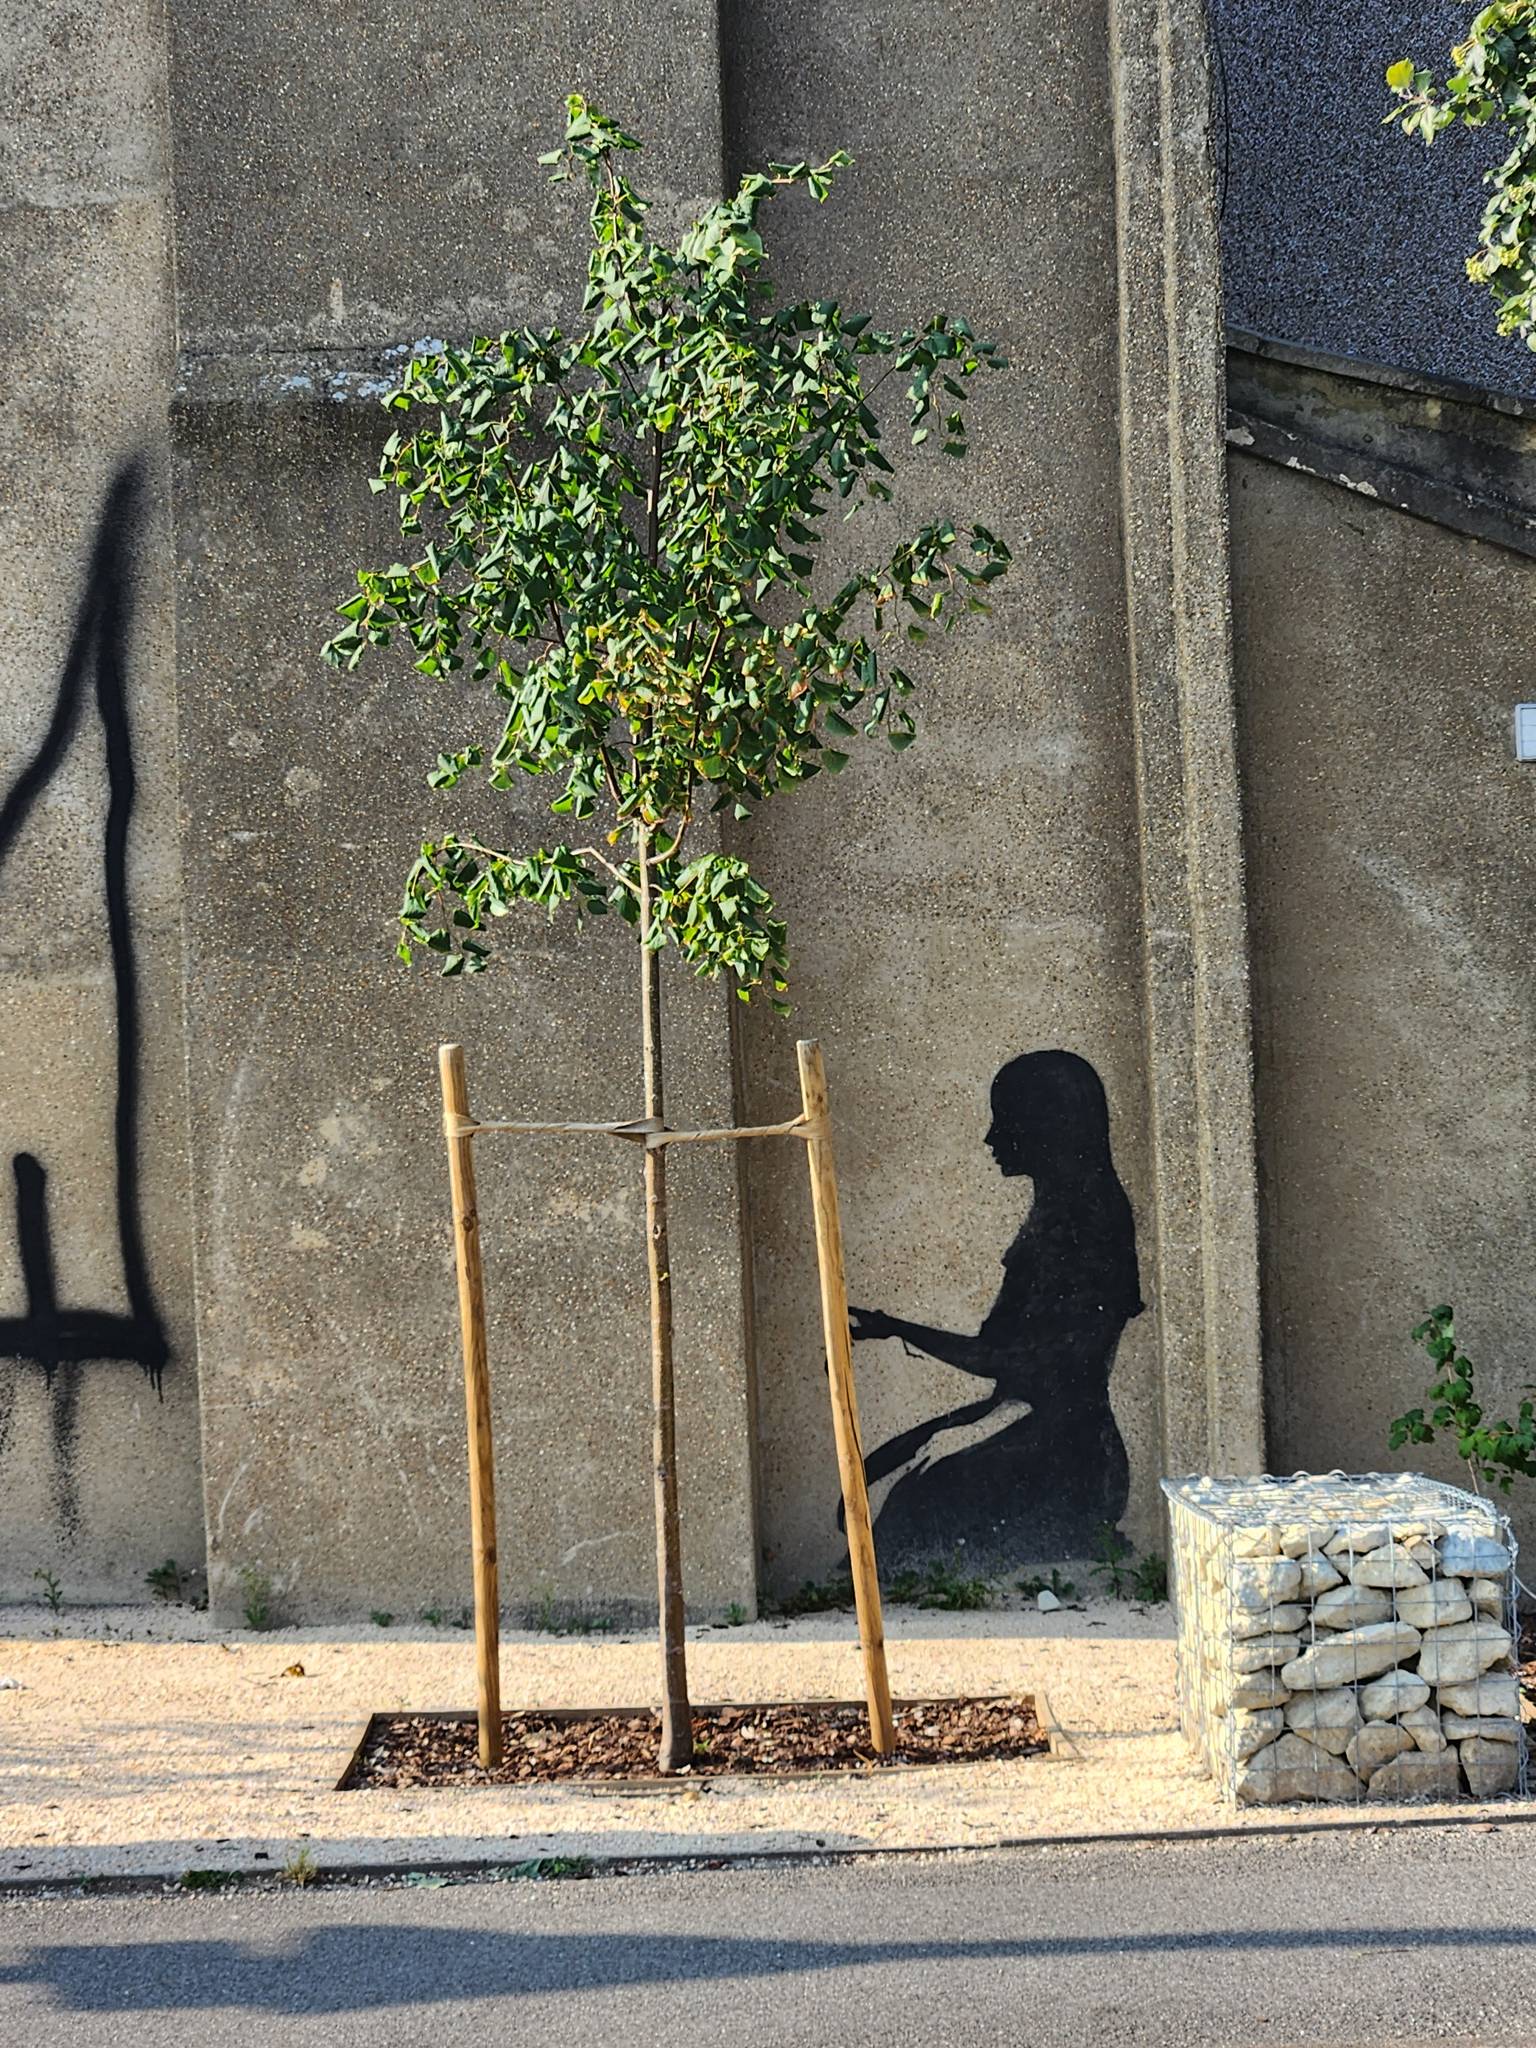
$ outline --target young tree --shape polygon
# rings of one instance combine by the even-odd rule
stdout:
[[[984,527],[931,518],[878,562],[814,590],[828,512],[891,499],[894,474],[872,399],[889,377],[904,379],[911,443],[966,454],[965,385],[979,370],[1005,367],[997,348],[947,312],[896,335],[828,300],[773,304],[757,218],[769,197],[800,185],[821,201],[847,156],[753,172],[668,248],[646,234],[646,204],[620,169],[637,140],[572,96],[563,148],[542,158],[558,181],[580,174],[591,184],[591,249],[581,331],[511,332],[415,361],[386,405],[421,422],[387,440],[374,490],[392,490],[416,559],[361,572],[326,658],[350,670],[368,648],[404,638],[427,677],[466,675],[496,701],[495,740],[441,756],[428,782],[444,789],[480,766],[498,790],[524,775],[559,778],[551,811],[588,829],[526,852],[455,833],[424,845],[405,886],[401,957],[425,947],[451,976],[486,966],[488,926],[521,902],[585,918],[616,910],[638,939],[645,1116],[664,1119],[660,956],[672,948],[698,976],[730,976],[742,1001],[759,991],[783,1008],[787,936],[769,895],[740,859],[700,833],[702,811],[745,816],[765,800],[846,765],[845,742],[861,729],[902,750],[913,740],[912,679],[890,652],[978,610],[1010,561],[1007,546]],[[664,1147],[645,1150],[658,1576],[664,1683],[660,1768],[670,1773],[691,1758],[678,1509]]]
[[[1507,157],[1484,175],[1490,194],[1481,222],[1478,246],[1465,262],[1469,278],[1488,289],[1496,304],[1498,333],[1520,336],[1536,348],[1536,0],[1497,0],[1474,16],[1467,39],[1452,50],[1452,68],[1442,84],[1410,58],[1389,66],[1385,81],[1401,103],[1384,118],[1431,144],[1446,128],[1459,123],[1470,129],[1502,124],[1512,143]]]

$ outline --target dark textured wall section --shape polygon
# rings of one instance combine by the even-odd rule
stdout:
[[[1383,77],[1386,64],[1405,55],[1438,67],[1471,18],[1465,0],[1377,0],[1369,7],[1339,8],[1312,0],[1209,0],[1220,62],[1217,143],[1225,159],[1224,248],[1228,321],[1233,326],[1363,360],[1456,378],[1502,391],[1536,396],[1536,356],[1520,342],[1496,334],[1492,302],[1464,273],[1484,201],[1482,172],[1501,155],[1498,136],[1450,133],[1429,150],[1380,123],[1390,103]]]

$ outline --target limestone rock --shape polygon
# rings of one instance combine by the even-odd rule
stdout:
[[[1274,1524],[1234,1530],[1232,1537],[1232,1555],[1240,1560],[1277,1556],[1280,1552],[1280,1531]]]
[[[1388,1529],[1385,1523],[1345,1525],[1324,1548],[1328,1556],[1352,1555],[1362,1556],[1383,1546],[1388,1540]]]
[[[1421,1586],[1408,1587],[1399,1592],[1397,1600],[1397,1618],[1423,1630],[1456,1624],[1472,1617],[1472,1604],[1466,1593],[1463,1581],[1454,1578],[1435,1580]]]
[[[1442,1574],[1467,1578],[1494,1576],[1508,1572],[1513,1564],[1509,1550],[1495,1538],[1491,1529],[1485,1534],[1473,1529],[1452,1529],[1440,1540],[1438,1569]]]
[[[1354,1585],[1376,1588],[1403,1588],[1423,1586],[1426,1582],[1426,1573],[1403,1548],[1392,1544],[1385,1544],[1356,1561],[1348,1574]]]
[[[1228,1587],[1234,1607],[1249,1614],[1264,1612],[1276,1605],[1294,1600],[1300,1586],[1300,1567],[1292,1560],[1276,1556],[1255,1558],[1234,1563],[1229,1572]]]
[[[1416,1653],[1423,1639],[1418,1630],[1403,1622],[1385,1621],[1342,1631],[1314,1644],[1298,1658],[1281,1668],[1280,1683],[1289,1690],[1296,1691],[1340,1686],[1376,1676]],[[1436,1631],[1436,1639],[1445,1632]]]
[[[1275,1632],[1295,1632],[1303,1627],[1309,1616],[1309,1609],[1299,1603],[1286,1603],[1255,1614],[1234,1613],[1231,1618],[1230,1632],[1237,1640],[1245,1640]]]
[[[1297,1560],[1301,1571],[1300,1592],[1304,1598],[1311,1599],[1343,1584],[1343,1574],[1324,1556],[1314,1553]]]
[[[1312,1620],[1318,1628],[1351,1629],[1389,1620],[1393,1617],[1393,1600],[1388,1592],[1341,1583],[1337,1588],[1320,1594],[1312,1610]]]
[[[1354,1801],[1362,1795],[1361,1782],[1343,1762],[1294,1733],[1286,1733],[1244,1763],[1237,1773],[1236,1796],[1244,1804],[1280,1804],[1307,1801]]]
[[[1403,1547],[1409,1557],[1427,1573],[1433,1568],[1438,1558],[1432,1544],[1420,1540],[1411,1542],[1403,1541]]]
[[[1302,1694],[1288,1703],[1284,1716],[1287,1726],[1316,1745],[1336,1755],[1342,1755],[1362,1724],[1354,1691],[1349,1688],[1333,1688],[1322,1691]]]
[[[1442,1732],[1447,1739],[1458,1741],[1473,1738],[1519,1744],[1521,1733],[1521,1723],[1517,1718],[1489,1716],[1479,1717],[1467,1717],[1448,1712],[1441,1719]]]
[[[1427,1703],[1430,1696],[1430,1685],[1415,1674],[1396,1668],[1362,1687],[1359,1693],[1360,1710],[1368,1721],[1386,1721]]]
[[[1230,1650],[1231,1670],[1246,1674],[1285,1663],[1295,1658],[1302,1647],[1300,1639],[1295,1633],[1267,1633],[1234,1643]]]
[[[1493,1796],[1515,1789],[1519,1773],[1519,1744],[1474,1737],[1459,1744],[1459,1755],[1470,1792],[1477,1798]]]
[[[1498,1618],[1505,1612],[1508,1598],[1507,1586],[1490,1577],[1479,1577],[1471,1580],[1467,1587],[1468,1595],[1479,1613]]]
[[[1436,1628],[1424,1637],[1418,1668],[1422,1676],[1436,1686],[1469,1682],[1508,1656],[1512,1646],[1511,1635],[1494,1621],[1479,1619]]]
[[[1461,1782],[1457,1750],[1448,1746],[1434,1754],[1414,1749],[1403,1753],[1380,1767],[1372,1776],[1367,1795],[1372,1801],[1404,1802],[1424,1799],[1453,1799],[1460,1796]]]
[[[1282,1554],[1298,1560],[1312,1553],[1320,1554],[1336,1532],[1331,1526],[1316,1527],[1306,1524],[1292,1524],[1282,1527],[1279,1533],[1279,1547]]]
[[[1424,1753],[1437,1753],[1445,1748],[1447,1739],[1442,1730],[1441,1717],[1432,1706],[1426,1704],[1402,1714],[1398,1724],[1409,1732],[1417,1748]]]
[[[1521,1710],[1520,1684],[1513,1674],[1484,1672],[1475,1681],[1441,1686],[1438,1695],[1439,1705],[1445,1712],[1470,1717],[1518,1718]]]
[[[1371,1721],[1365,1724],[1350,1741],[1345,1752],[1346,1759],[1359,1776],[1369,1782],[1377,1770],[1399,1755],[1416,1749],[1412,1735],[1394,1722]]]
[[[1265,1710],[1235,1712],[1229,1718],[1229,1732],[1230,1752],[1238,1762],[1242,1762],[1273,1741],[1283,1732],[1284,1716],[1279,1707]]]
[[[1285,1706],[1289,1696],[1288,1690],[1277,1678],[1271,1667],[1256,1673],[1236,1676],[1226,1695],[1228,1710],[1262,1710]]]

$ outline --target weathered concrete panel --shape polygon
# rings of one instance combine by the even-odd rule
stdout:
[[[561,139],[564,95],[579,90],[648,139],[647,186],[664,213],[716,195],[720,141],[715,8],[701,0],[659,0],[638,11],[585,1],[526,0],[489,10],[438,0],[413,5],[269,0],[257,9],[240,0],[172,0],[180,316],[183,347],[246,354],[278,349],[383,347],[420,336],[457,337],[567,316],[580,301],[583,207],[547,184],[533,159]]]
[[[1420,1401],[1433,1371],[1407,1332],[1434,1303],[1451,1301],[1489,1413],[1516,1408],[1530,1374],[1530,1330],[1536,1314],[1536,1157],[1530,1138],[1536,1070],[1536,773],[1512,760],[1511,705],[1529,697],[1532,569],[1524,560],[1313,478],[1237,455],[1232,495],[1235,593],[1252,900],[1268,1397],[1275,1469],[1368,1469],[1408,1462],[1465,1484],[1453,1447],[1393,1456],[1386,1447],[1390,1418]]]
[[[704,192],[717,185],[720,141],[711,10],[673,6],[637,26],[602,9],[521,9],[513,26],[442,7],[358,23],[294,8],[288,31],[310,61],[248,67],[244,10],[180,11],[176,99],[188,151],[179,197],[184,302],[195,337],[240,351],[215,385],[194,375],[178,432],[182,728],[188,811],[188,990],[211,1572],[218,1602],[238,1611],[242,1572],[270,1577],[281,1608],[296,1615],[458,1605],[469,1593],[462,1405],[435,1045],[465,1043],[473,1104],[484,1114],[607,1119],[639,1110],[637,957],[622,926],[574,940],[531,917],[508,927],[512,966],[475,983],[448,984],[390,959],[400,882],[419,839],[452,823],[536,843],[549,824],[537,794],[436,793],[423,782],[439,748],[483,735],[484,697],[431,686],[388,656],[341,680],[317,660],[353,564],[398,552],[366,481],[389,421],[296,382],[286,403],[266,403],[273,343],[385,339],[539,317],[583,275],[586,201],[574,188],[550,198],[530,155],[559,137],[564,90],[579,82],[660,140],[652,176]],[[611,1142],[501,1139],[479,1143],[498,1434],[501,1572],[510,1602],[625,1611],[655,1604],[640,1160]],[[689,1600],[702,1612],[755,1599],[749,1401],[735,1168],[715,1153],[674,1167],[680,1455]],[[673,983],[669,1108],[682,1120],[729,1122],[732,1106],[724,992]],[[419,57],[428,117],[408,132],[336,125],[322,104],[344,47],[348,95]],[[243,122],[286,129],[314,176],[255,192],[245,163]],[[303,310],[309,271],[346,252],[351,320],[317,329]],[[205,116],[254,71],[267,84],[227,134]],[[443,237],[444,149],[453,152],[466,231]],[[466,122],[465,106],[514,103],[511,122]],[[506,212],[508,192],[538,212],[538,236]],[[244,254],[237,296],[226,274],[226,232]],[[517,263],[538,274],[532,300],[508,279]],[[249,207],[250,240],[225,215]]]
[[[923,738],[906,754],[862,746],[848,771],[754,821],[743,842],[790,918],[796,1029],[821,1037],[829,1064],[855,1304],[931,1329],[932,1353],[895,1334],[856,1345],[866,1453],[919,1430],[905,1464],[954,1460],[947,1488],[914,1474],[894,1512],[877,1496],[887,1557],[1049,1553],[1061,1500],[1081,1502],[1077,1520],[1116,1519],[1115,1425],[1135,1475],[1130,1526],[1149,1540],[1157,1527],[1158,1393],[1154,1317],[1131,1320],[1113,1358],[1113,1418],[1074,1419],[1058,1332],[1038,1331],[1035,1418],[1015,1425],[1001,1408],[966,1419],[988,1396],[987,1360],[958,1347],[994,1306],[1002,1257],[1030,1210],[1029,1182],[1001,1177],[985,1146],[993,1075],[1019,1053],[1061,1048],[1089,1061],[1107,1088],[1113,1160],[1144,1230],[1149,1198],[1138,922],[1138,869],[1121,548],[1110,72],[1103,19],[1040,9],[842,7],[730,10],[732,144],[744,160],[850,149],[856,162],[825,209],[787,208],[771,224],[784,285],[871,306],[886,325],[947,305],[1002,340],[1014,367],[975,391],[970,462],[905,464],[904,519],[947,507],[981,519],[1009,540],[1017,558],[991,619],[921,651]],[[766,1583],[780,1589],[831,1568],[841,1549],[802,1159],[759,1150],[750,1155]],[[780,1115],[792,1104],[794,1031],[754,1012],[742,1033],[748,1114]],[[1030,1312],[1058,1325],[1067,1303],[1060,1289]],[[1010,1524],[994,1545],[975,1523]]]
[[[0,261],[9,398],[0,427],[0,665],[0,1021],[0,1142],[6,1158],[0,1227],[0,1592],[35,1593],[34,1570],[55,1571],[68,1598],[141,1595],[145,1572],[172,1554],[185,1570],[202,1562],[181,1033],[171,588],[162,449],[172,350],[162,32],[157,9],[138,0],[112,0],[91,9],[53,3],[10,13],[1,61],[7,118],[0,140]]]

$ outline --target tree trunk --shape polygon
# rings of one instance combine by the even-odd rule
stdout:
[[[677,1479],[672,1300],[668,1239],[665,1146],[647,1146],[644,1159],[647,1251],[650,1293],[654,1489],[662,1678],[662,1708],[658,1766],[665,1775],[689,1765],[693,1751],[686,1665],[685,1621]],[[659,955],[643,942],[651,924],[650,832],[642,827],[636,833],[640,872],[642,1034],[645,1116],[665,1118]]]

